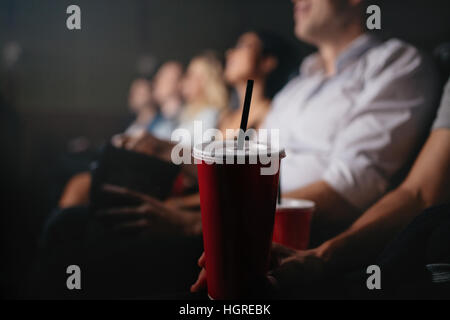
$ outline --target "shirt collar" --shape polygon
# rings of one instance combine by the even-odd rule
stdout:
[[[373,47],[377,45],[379,41],[373,36],[368,34],[364,34],[352,41],[352,42],[339,56],[336,62],[336,72],[339,73],[348,65],[358,59],[368,50]],[[324,71],[323,63],[319,53],[315,53],[305,58],[300,68],[300,73],[309,76],[315,73]]]

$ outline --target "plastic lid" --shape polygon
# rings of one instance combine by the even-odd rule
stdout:
[[[291,199],[283,198],[281,204],[277,204],[277,208],[280,209],[314,209],[316,206],[314,202],[313,201],[296,199]]]
[[[286,156],[284,149],[276,148],[267,144],[250,141],[246,141],[243,150],[238,149],[237,140],[225,140],[223,141],[212,141],[196,145],[193,149],[193,155],[195,159],[210,162],[222,161],[228,158],[257,158],[261,156],[269,158],[277,158],[281,159]]]

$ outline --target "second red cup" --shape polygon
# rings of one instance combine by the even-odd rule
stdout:
[[[275,217],[275,221],[272,241],[297,250],[307,250],[309,243],[311,219],[312,219],[312,215],[315,209],[315,205],[313,201],[290,199],[282,199],[281,204],[278,204]]]

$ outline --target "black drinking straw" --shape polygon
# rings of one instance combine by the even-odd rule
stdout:
[[[245,133],[247,130],[248,120],[251,102],[253,89],[254,81],[252,80],[248,80],[246,91],[242,116],[241,120],[240,131],[238,141],[238,149],[242,150],[244,147],[245,137]]]
[[[278,192],[278,196],[277,201],[278,199],[278,204],[281,205],[281,200],[282,202],[281,195],[281,175],[279,175]]]

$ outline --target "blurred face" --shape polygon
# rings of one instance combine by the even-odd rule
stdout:
[[[324,39],[334,37],[343,31],[348,15],[345,14],[348,9],[351,2],[357,3],[360,1],[336,0],[293,0],[294,8],[295,32],[296,35],[299,39],[312,44],[317,45]]]
[[[187,103],[194,103],[202,99],[203,97],[204,84],[206,80],[205,75],[202,64],[199,60],[193,60],[189,65],[182,83],[181,89],[183,98],[185,99]]]
[[[261,72],[258,68],[262,52],[262,43],[255,33],[250,32],[242,35],[239,39],[235,47],[227,51],[225,71],[225,78],[228,83],[233,85],[237,83],[261,76]]]
[[[157,73],[154,80],[154,94],[155,100],[162,105],[170,98],[179,94],[180,83],[182,76],[182,67],[179,63],[175,62],[168,62],[161,67]]]
[[[129,106],[132,112],[138,113],[144,109],[150,107],[152,104],[152,92],[151,85],[149,81],[145,79],[136,79],[132,84],[130,88],[129,99]]]

